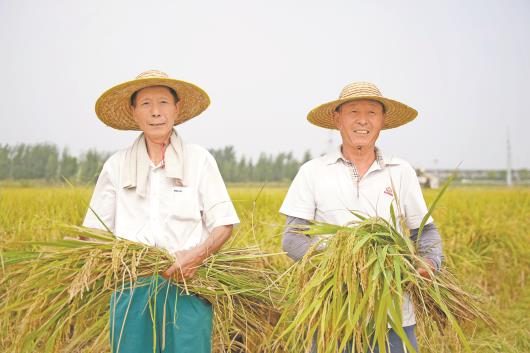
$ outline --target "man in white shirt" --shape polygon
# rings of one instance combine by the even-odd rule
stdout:
[[[106,125],[122,130],[142,130],[141,134],[129,148],[117,152],[106,161],[99,177],[83,226],[111,230],[116,236],[166,249],[176,257],[175,263],[163,273],[164,279],[156,276],[138,281],[158,283],[156,292],[151,285],[123,289],[113,294],[111,301],[111,344],[113,352],[155,352],[209,353],[211,349],[212,312],[210,304],[194,295],[185,295],[166,278],[173,277],[179,280],[190,279],[208,256],[216,252],[230,237],[233,227],[239,220],[213,157],[203,147],[184,143],[173,127],[203,112],[209,104],[209,98],[203,90],[193,84],[169,78],[163,72],[152,70],[140,75],[134,80],[112,87],[99,98],[96,104],[96,114]],[[155,296],[158,304],[155,308],[147,309],[154,301]]]
[[[293,181],[279,212],[287,216],[287,224],[282,241],[283,248],[292,259],[299,260],[317,239],[298,233],[292,225],[303,225],[315,221],[341,225],[345,225],[358,220],[351,210],[369,216],[380,216],[390,221],[390,207],[392,203],[409,230],[413,238],[417,236],[421,221],[428,211],[414,169],[405,161],[396,157],[383,155],[375,145],[381,130],[398,127],[414,119],[418,115],[415,110],[400,102],[383,97],[376,85],[364,82],[357,82],[347,86],[342,90],[339,99],[321,105],[310,112],[307,119],[312,123],[321,127],[340,130],[342,145],[331,153],[312,160],[304,164]],[[434,269],[439,269],[443,257],[440,236],[432,220],[430,218],[419,240],[419,252]],[[403,316],[404,328],[411,343],[417,348],[414,326],[416,322],[411,302],[406,295],[403,305]],[[406,352],[404,344],[391,328],[388,334],[389,352],[394,353]],[[428,276],[430,272],[425,269],[418,269],[422,275]]]

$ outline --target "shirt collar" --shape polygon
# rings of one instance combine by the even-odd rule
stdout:
[[[341,145],[340,145],[329,153],[324,156],[325,162],[328,165],[334,164],[338,162],[338,161],[342,161],[347,162],[347,159],[343,155],[341,151]],[[377,163],[381,169],[391,165],[399,165],[398,161],[392,158],[386,158],[383,153],[381,149],[376,146],[375,148],[376,160]]]
[[[156,166],[150,158],[149,160],[149,165],[152,170],[156,170],[157,169],[162,168],[163,164],[163,161],[160,161]]]

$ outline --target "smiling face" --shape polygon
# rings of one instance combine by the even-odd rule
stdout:
[[[133,116],[139,127],[143,131],[146,138],[152,141],[160,141],[164,142],[168,139],[178,115],[179,109],[179,102],[175,102],[175,99],[170,91],[170,89],[164,86],[150,86],[137,91],[133,104],[131,106]]]
[[[333,115],[335,125],[340,132],[342,139],[343,147],[350,149],[353,148],[375,148],[375,143],[384,124],[384,118],[385,114],[381,103],[371,100],[357,100],[349,102],[343,103]]]

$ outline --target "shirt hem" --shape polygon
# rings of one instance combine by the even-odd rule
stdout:
[[[303,219],[310,221],[311,221],[314,219],[314,215],[312,214],[310,215],[302,212],[298,212],[282,208],[279,212],[284,215]]]
[[[220,226],[231,225],[236,225],[240,224],[240,221],[238,217],[234,217],[232,216],[230,217],[224,217],[219,219],[215,221],[211,227],[211,231],[213,231],[213,229]]]

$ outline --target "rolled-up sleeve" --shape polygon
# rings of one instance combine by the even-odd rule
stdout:
[[[286,223],[282,239],[282,248],[290,258],[297,261],[301,259],[306,254],[309,248],[319,239],[315,237],[313,238],[300,232],[309,228],[303,226],[311,224],[308,220],[289,216],[287,216]]]
[[[430,223],[425,225],[422,231],[422,235],[418,235],[420,229],[411,229],[411,240],[417,243],[417,248],[420,255],[433,261],[436,270],[440,270],[444,257],[443,255],[442,240],[437,228],[434,223]]]
[[[199,193],[201,205],[202,215],[207,230],[211,233],[214,228],[225,225],[234,225],[240,222],[236,212],[214,158],[208,153],[199,185]]]

